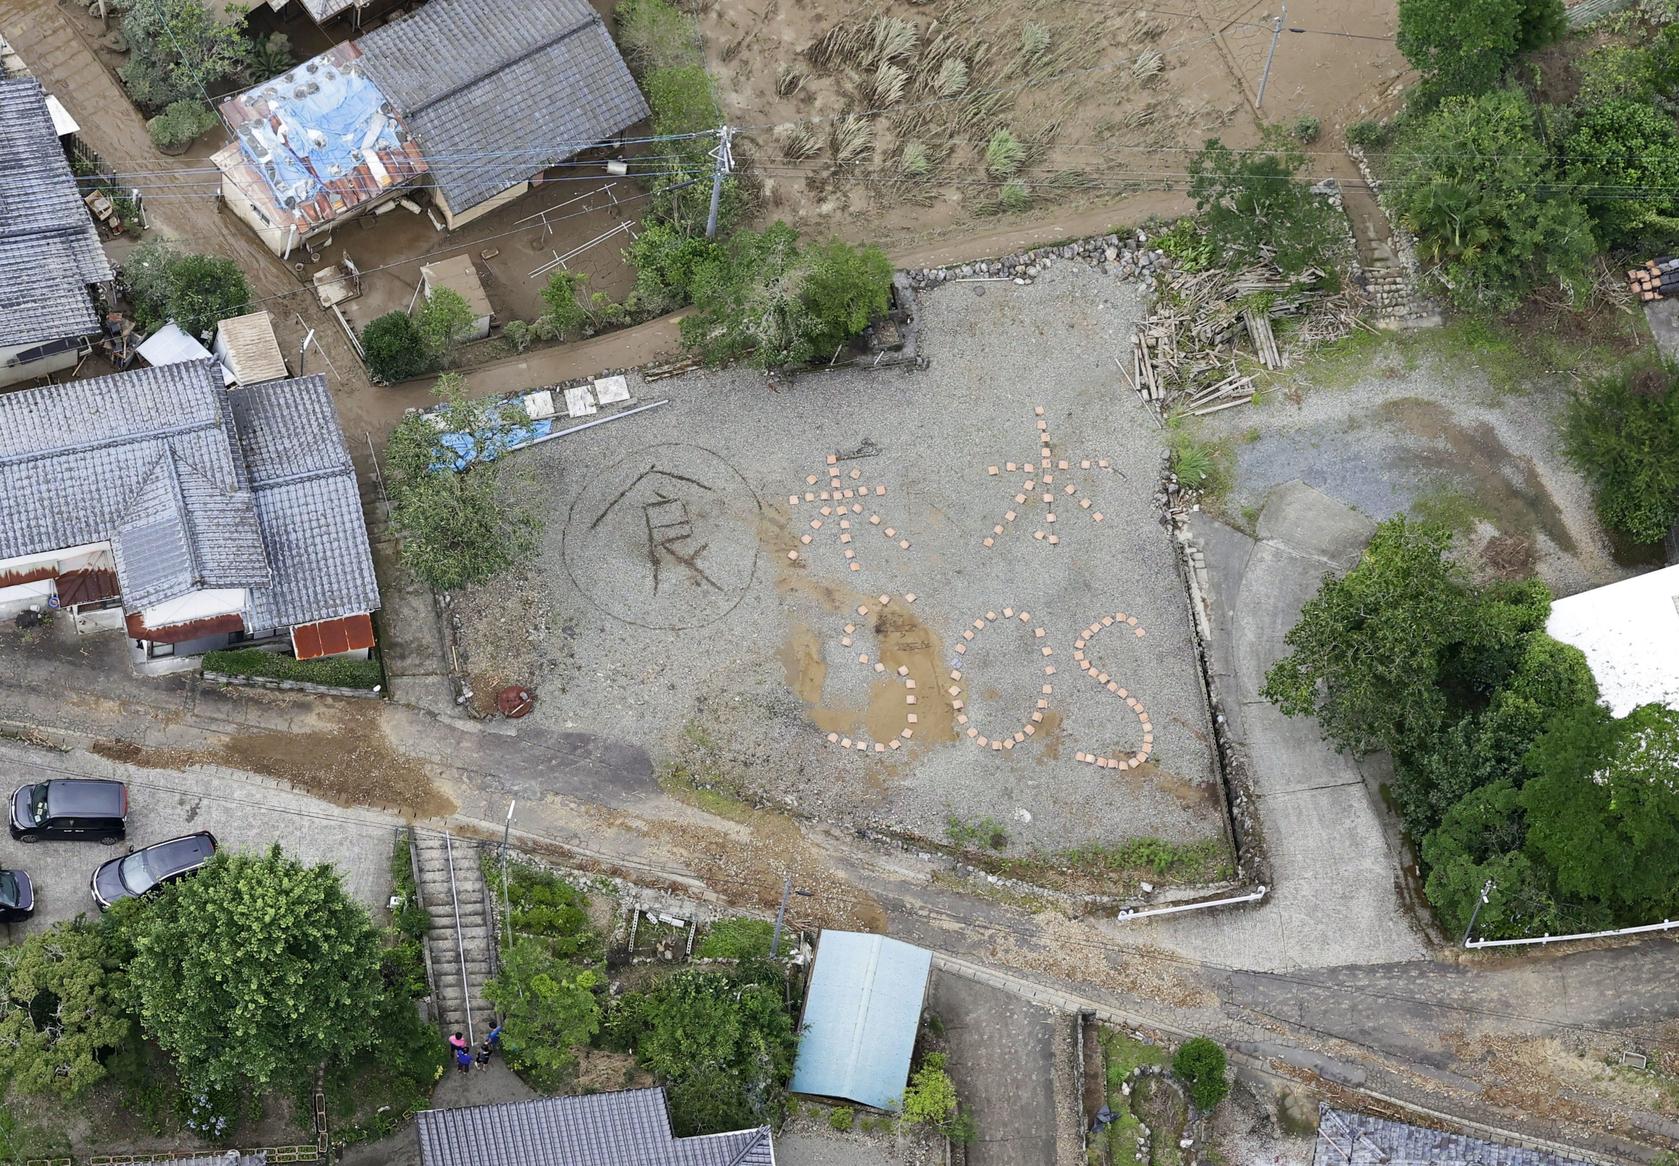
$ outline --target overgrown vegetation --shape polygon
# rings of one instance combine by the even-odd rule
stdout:
[[[269,678],[351,689],[370,690],[383,684],[383,670],[378,660],[331,659],[299,660],[291,656],[256,648],[208,652],[202,658],[203,671],[235,676]]]
[[[160,109],[177,102],[203,102],[212,89],[241,74],[247,66],[251,47],[238,25],[221,18],[202,0],[121,0],[122,32],[129,45],[129,58],[119,72],[132,100],[144,109]]]
[[[976,1135],[971,1116],[959,1112],[959,1100],[955,1086],[947,1070],[947,1059],[944,1053],[932,1052],[925,1054],[907,1085],[899,1107],[900,1119],[906,1125],[925,1125],[956,1141],[970,1141]]]
[[[200,99],[172,101],[160,113],[147,120],[147,130],[153,144],[166,153],[182,152],[197,138],[218,123],[217,116],[207,103]]]
[[[122,282],[132,307],[136,325],[148,333],[173,320],[188,334],[200,338],[206,337],[220,320],[248,313],[251,299],[248,285],[238,265],[230,259],[180,252],[163,239],[154,235],[136,247],[122,267]]]
[[[1423,76],[1414,100],[1426,105],[1448,96],[1481,93],[1499,83],[1520,53],[1556,41],[1567,28],[1562,0],[1401,0],[1399,7],[1398,48]]]
[[[365,360],[374,379],[384,384],[395,384],[425,375],[437,367],[416,320],[405,312],[394,310],[370,321],[362,331],[360,338]]]
[[[769,921],[747,917],[734,917],[720,920],[709,924],[694,953],[697,958],[744,959],[768,958],[772,944],[773,926]]]
[[[1679,368],[1666,364],[1628,369],[1593,381],[1571,401],[1564,428],[1565,451],[1593,485],[1597,508],[1606,525],[1641,543],[1658,543],[1679,520]]]
[[[1236,152],[1213,138],[1190,160],[1190,194],[1196,203],[1199,225],[1218,260],[1238,265],[1251,264],[1269,255],[1284,272],[1293,273],[1325,262],[1327,241],[1337,235],[1334,209],[1299,177],[1306,159],[1284,134],[1268,132],[1262,149]]]
[[[448,373],[437,381],[442,429],[418,413],[403,418],[386,444],[386,459],[393,523],[401,536],[400,559],[420,580],[440,590],[451,590],[492,577],[526,559],[532,553],[540,533],[540,521],[534,511],[506,502],[498,488],[499,459],[508,449],[510,427],[527,423],[521,410],[506,415],[496,404],[466,398],[461,378]]]
[[[1679,904],[1679,799],[1670,783],[1644,780],[1665,750],[1679,749],[1679,722],[1654,705],[1614,719],[1597,702],[1597,687],[1581,652],[1544,634],[1551,596],[1539,581],[1476,586],[1449,554],[1450,532],[1398,518],[1382,523],[1356,568],[1326,580],[1285,640],[1291,652],[1271,669],[1263,693],[1290,715],[1315,715],[1328,738],[1357,753],[1386,749],[1395,759],[1394,793],[1408,833],[1418,844],[1426,873],[1425,893],[1448,928],[1463,929],[1487,881],[1493,883],[1476,925],[1482,937],[1514,937],[1635,924],[1670,915]]]
[[[990,817],[982,817],[974,822],[952,814],[947,820],[946,836],[955,846],[966,849],[987,848],[1000,851],[1006,848],[1009,841],[1005,826]]]

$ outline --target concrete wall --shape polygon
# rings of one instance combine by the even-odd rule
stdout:
[[[447,229],[452,231],[481,217],[521,197],[530,191],[531,185],[527,180],[475,205],[457,212],[450,205],[440,189],[433,192],[435,204],[443,216]]]
[[[85,342],[80,346],[42,358],[22,363],[15,363],[19,353],[38,347],[34,344],[20,346],[0,347],[0,386],[7,386],[46,376],[58,372],[72,370],[89,349]]]

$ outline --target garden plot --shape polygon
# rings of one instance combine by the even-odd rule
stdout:
[[[543,500],[548,529],[529,578],[552,635],[538,641],[536,719],[555,729],[585,728],[645,744],[670,780],[707,785],[852,827],[870,826],[1005,857],[1061,858],[1082,847],[1095,866],[1148,879],[1150,867],[1177,866],[1180,880],[1211,881],[1228,863],[1223,812],[1187,603],[1156,504],[1164,434],[1113,369],[1139,316],[1137,289],[1060,265],[1031,287],[995,283],[950,286],[921,298],[930,368],[916,373],[843,371],[803,377],[772,392],[760,374],[740,369],[633,387],[639,398],[669,405],[517,454],[516,489]],[[476,675],[495,673],[494,648],[473,634],[511,599],[501,584],[460,598],[465,666]],[[1143,863],[1117,857],[1137,838],[1163,839]]]

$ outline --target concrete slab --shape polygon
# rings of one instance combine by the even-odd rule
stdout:
[[[1356,562],[1375,529],[1375,523],[1342,502],[1298,479],[1278,486],[1269,495],[1256,524],[1257,534],[1262,541],[1281,544],[1294,553],[1317,557],[1339,569],[1346,569]]]
[[[1679,300],[1666,299],[1644,303],[1645,314],[1658,349],[1665,360],[1679,361]]]

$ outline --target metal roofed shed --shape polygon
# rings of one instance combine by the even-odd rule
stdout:
[[[845,1100],[878,1109],[896,1108],[906,1088],[931,967],[931,952],[881,935],[825,930],[819,936],[801,1018],[801,1037],[790,1091],[797,1094]]]
[[[768,1127],[680,1139],[672,1133],[662,1086],[576,1096],[557,1096],[522,1102],[422,1111],[415,1116],[422,1166],[775,1166],[772,1133]]]
[[[648,116],[649,109],[599,15],[585,0],[551,0],[519,8],[516,20],[499,0],[430,0],[414,12],[360,38],[366,70],[417,135],[436,187],[434,196],[450,230],[525,192],[533,176],[595,145],[605,143]]]
[[[219,110],[236,138],[212,157],[222,174],[222,193],[227,205],[259,233],[272,251],[283,256],[307,238],[330,230],[336,222],[396,195],[397,189],[427,173],[427,165],[406,123],[365,69],[357,43],[347,41],[279,76],[220,102]]]
[[[471,328],[457,339],[482,339],[488,336],[493,311],[476,268],[469,254],[463,253],[424,265],[420,269],[423,293],[429,301],[434,290],[440,288],[453,291],[461,296],[472,316]]]
[[[1646,703],[1660,703],[1679,710],[1679,566],[1661,569],[1553,601],[1546,629],[1551,636],[1583,651],[1603,699],[1617,718]]]
[[[1393,1121],[1322,1104],[1313,1166],[1419,1166],[1423,1164],[1491,1166],[1588,1166],[1584,1160],[1542,1150],[1530,1149]]]
[[[212,355],[197,339],[186,333],[174,322],[170,321],[156,331],[136,348],[137,353],[149,365],[156,367],[212,359]],[[222,372],[223,384],[233,384],[233,376],[224,365]]]
[[[219,321],[212,347],[215,354],[229,371],[231,384],[250,385],[288,378],[290,374],[275,334],[272,317],[267,310],[259,311]]]

